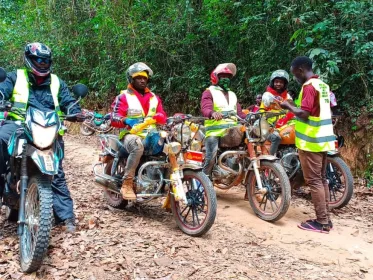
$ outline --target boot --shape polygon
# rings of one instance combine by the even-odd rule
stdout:
[[[128,200],[136,200],[136,195],[133,190],[133,180],[131,179],[125,179],[122,184],[121,191],[121,193],[123,197],[123,199]]]

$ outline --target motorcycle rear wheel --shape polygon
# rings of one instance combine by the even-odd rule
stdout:
[[[94,134],[95,131],[91,129],[86,125],[83,123],[81,124],[80,125],[80,133],[84,136],[89,136],[93,134]]]
[[[326,176],[329,183],[329,187],[330,197],[329,205],[330,209],[338,209],[343,207],[347,205],[351,199],[353,194],[354,180],[351,172],[349,168],[342,158],[337,156],[333,157],[327,157],[327,165]],[[342,194],[339,197],[338,194]]]
[[[211,182],[207,176],[202,171],[184,170],[183,179],[182,179],[188,201],[188,204],[182,201],[176,201],[173,195],[171,195],[171,209],[178,226],[183,232],[191,236],[196,237],[204,235],[212,226],[215,220],[217,208],[217,200],[215,191]]]
[[[267,193],[263,194],[260,193],[257,185],[256,176],[252,170],[249,174],[248,179],[246,184],[248,197],[249,202],[255,214],[264,221],[274,222],[280,219],[285,215],[289,208],[291,199],[291,188],[289,180],[285,170],[281,164],[277,162],[261,161],[259,171],[262,182],[262,186],[267,189]],[[279,197],[282,200],[279,202]]]
[[[105,190],[104,191],[104,198],[109,206],[114,207],[112,208],[124,209],[128,204],[128,200],[124,200],[121,194],[116,193],[107,189]],[[121,179],[122,178],[124,173],[124,164],[119,162],[116,172],[114,176],[118,175]],[[111,176],[111,170],[113,163],[113,159],[111,159],[106,165],[104,169],[104,173]]]
[[[30,273],[39,269],[49,246],[50,235],[52,224],[52,215],[53,195],[50,178],[40,175],[32,176],[29,180],[25,204],[25,219],[26,223],[23,227],[23,232],[19,239],[20,239],[20,262],[21,270],[26,273]]]

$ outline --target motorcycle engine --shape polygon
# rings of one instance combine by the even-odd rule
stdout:
[[[220,183],[225,185],[229,185],[236,177],[236,175],[229,172],[223,169],[217,165],[215,165],[212,172],[213,180],[214,182],[219,184]],[[237,162],[237,158],[233,156],[234,157],[229,157],[225,158],[224,162],[224,166],[225,165],[234,170],[237,171],[239,170],[239,166]]]
[[[300,164],[298,155],[296,154],[297,152],[295,147],[287,147],[283,149],[278,150],[277,157],[281,159],[281,162],[285,169],[288,176],[290,176]]]
[[[139,194],[152,194],[156,192],[161,183],[163,179],[162,171],[159,167],[153,166],[149,166],[144,169],[142,177],[144,180],[140,181],[137,177],[136,182],[136,193]]]

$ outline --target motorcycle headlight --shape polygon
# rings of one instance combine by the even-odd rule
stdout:
[[[35,123],[31,123],[31,129],[33,141],[34,145],[38,147],[39,148],[44,149],[52,145],[54,141],[58,131],[58,127],[59,126],[55,125],[48,127],[43,127]]]
[[[163,152],[166,154],[172,153],[173,154],[178,154],[181,150],[181,144],[177,142],[172,142],[170,143],[169,143],[165,145],[164,144],[164,148]]]

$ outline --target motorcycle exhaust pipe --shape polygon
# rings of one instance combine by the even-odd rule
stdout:
[[[120,194],[121,184],[121,182],[117,179],[111,176],[104,174],[100,175],[96,175],[95,178],[95,184],[106,189],[108,189],[116,193]]]
[[[241,163],[239,163],[239,170],[238,172],[230,168],[222,163],[223,158],[229,155],[245,155],[248,153],[245,151],[226,151],[220,155],[218,159],[218,163],[219,167],[235,175],[237,175],[241,173],[243,168]]]

